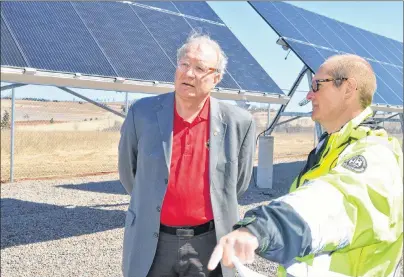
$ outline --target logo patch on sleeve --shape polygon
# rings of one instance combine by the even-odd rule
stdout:
[[[355,172],[360,173],[364,172],[366,170],[367,166],[367,162],[365,158],[361,155],[357,155],[344,162],[342,165],[343,167]]]

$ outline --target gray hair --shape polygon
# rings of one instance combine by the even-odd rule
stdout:
[[[359,98],[360,104],[363,109],[371,105],[373,96],[375,92],[377,87],[375,74],[371,66],[368,61],[361,57],[356,55],[350,54],[343,54],[339,55],[335,55],[327,59],[324,64],[330,64],[330,68],[327,73],[336,79],[341,78],[354,78],[357,83],[357,89],[359,93]],[[343,83],[341,82],[337,82],[334,84],[338,87]]]
[[[205,44],[209,45],[214,49],[215,49],[218,55],[218,59],[216,69],[217,67],[218,72],[220,75],[220,80],[222,79],[225,72],[228,60],[227,56],[226,55],[218,43],[218,42],[210,38],[209,35],[204,35],[196,31],[192,31],[187,40],[177,51],[177,64],[186,53],[188,47],[193,44]]]

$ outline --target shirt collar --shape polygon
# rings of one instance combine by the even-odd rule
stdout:
[[[206,121],[209,119],[210,103],[210,97],[208,97],[205,102],[204,105],[199,113],[192,123],[196,123],[202,121]],[[180,119],[185,123],[184,119],[179,115],[176,109],[176,105],[174,100],[174,115],[175,117]]]
[[[208,120],[209,116],[210,101],[210,97],[208,97],[205,102],[203,107],[198,116],[199,117],[203,120]]]

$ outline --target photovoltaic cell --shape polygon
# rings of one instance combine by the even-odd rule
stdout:
[[[403,84],[403,69],[395,66],[389,65],[385,65],[384,67],[397,81],[401,84]]]
[[[37,68],[54,71],[71,72],[78,72],[90,74],[109,76],[117,76],[92,38],[88,33],[80,19],[69,2],[56,2],[52,3],[44,2],[2,2],[2,11],[3,15],[13,30],[15,35],[31,66]]]
[[[127,4],[116,2],[72,2],[78,13],[89,30],[113,66],[116,71],[118,76],[128,78],[136,77],[137,79],[148,80],[157,80],[171,82],[174,76],[175,66],[171,64],[163,52],[139,19]]]
[[[1,19],[1,63],[2,65],[6,65],[20,67],[26,67],[29,65],[27,65],[16,44],[3,19]]]
[[[175,1],[177,2],[172,2],[177,9],[183,14],[192,16],[220,23],[224,23],[210,7],[206,2],[200,1]]]
[[[309,67],[315,69],[315,71],[319,68],[324,61],[324,60],[333,55],[337,54],[337,52],[319,48],[313,47],[309,45],[301,44],[301,43],[286,39],[286,41],[288,44],[292,49],[296,49],[296,53],[298,57],[306,62]]]
[[[174,6],[172,2],[168,1],[161,1],[163,2],[155,1],[148,1],[146,2],[137,2],[140,4],[154,7],[162,9],[167,10],[178,13],[178,11],[175,6]]]
[[[399,105],[403,105],[403,82],[402,69],[403,65],[402,52],[403,44],[399,42],[373,33],[323,16],[283,2],[248,2],[261,16],[286,42],[296,54],[313,72],[317,71],[320,65],[330,56],[340,53],[351,53],[359,55],[367,59],[372,66],[376,74],[378,87],[374,97],[373,102],[378,104]]]
[[[385,47],[381,41],[376,38],[373,34],[362,29],[361,29],[354,27],[356,29],[357,33],[361,35],[364,39],[366,45],[370,46],[372,48],[368,50],[370,50],[375,53],[375,59],[381,61],[386,61],[387,63],[394,64],[402,64],[402,60],[401,62],[398,57],[394,56],[390,49]]]

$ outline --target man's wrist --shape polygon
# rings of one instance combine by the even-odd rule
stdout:
[[[248,216],[239,221],[233,226],[233,230],[236,230],[240,228],[245,227],[252,223],[256,221],[258,219],[254,216]]]

